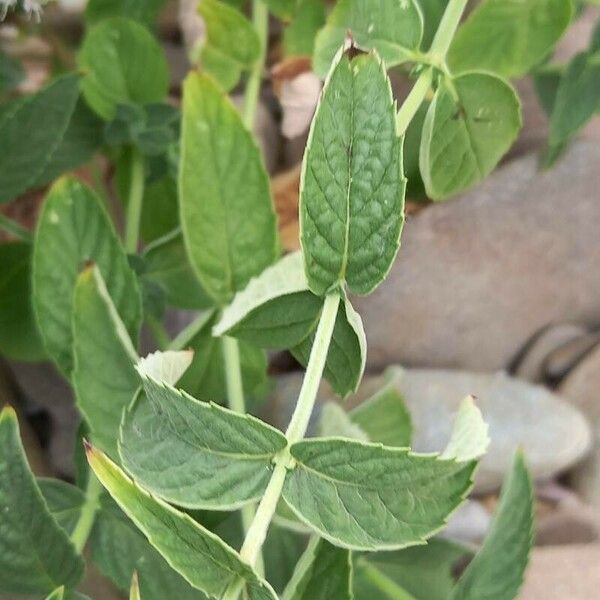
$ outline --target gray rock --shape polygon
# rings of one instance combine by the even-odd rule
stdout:
[[[562,383],[559,389],[561,394],[568,399],[586,415],[591,424],[593,432],[593,445],[591,453],[574,472],[572,478],[573,485],[583,499],[597,508],[600,508],[600,343],[579,363]]]
[[[469,394],[475,395],[485,420],[489,424],[490,448],[482,460],[476,476],[475,492],[482,493],[499,489],[512,461],[515,450],[521,446],[534,477],[539,480],[548,479],[570,467],[584,456],[590,447],[591,435],[589,426],[579,411],[545,388],[521,381],[500,373],[490,375],[455,371],[407,369],[396,379],[398,388],[405,400],[412,416],[414,429],[413,448],[420,452],[434,452],[443,450],[449,439],[455,415],[462,399]],[[275,386],[274,401],[276,424],[284,428],[289,419],[299,391],[302,379],[301,373],[279,377]],[[349,408],[367,398],[384,384],[384,376],[366,377],[357,394],[349,400]],[[318,396],[321,401],[333,396],[328,384],[322,383]]]
[[[600,544],[575,544],[534,548],[525,578],[525,583],[519,596],[519,600],[592,600],[598,597],[598,591],[600,587],[600,570],[598,566],[600,559]]]
[[[395,362],[407,365],[490,371],[505,368],[532,335],[551,323],[570,321],[585,323],[600,321],[600,278],[596,267],[600,262],[600,143],[578,142],[572,146],[562,161],[552,170],[540,172],[535,155],[518,159],[500,169],[481,185],[457,200],[429,207],[408,218],[398,258],[385,282],[371,296],[355,299],[355,306],[363,318],[369,344],[368,368],[375,371]]]
[[[440,532],[440,536],[449,539],[474,544],[479,544],[483,542],[489,528],[492,518],[490,514],[482,504],[478,501],[469,499],[461,505],[451,516],[445,529]]]
[[[548,379],[556,381],[565,377],[581,360],[590,350],[600,342],[600,332],[592,332],[583,336],[577,337],[552,351],[546,358],[544,366],[545,375]]]

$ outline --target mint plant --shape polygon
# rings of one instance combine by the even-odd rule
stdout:
[[[485,179],[516,138],[521,122],[519,100],[510,81],[535,69],[540,89],[553,90],[544,61],[574,16],[570,0],[482,1],[462,23],[466,1],[339,0],[328,15],[320,0],[253,0],[251,22],[237,1],[203,0],[199,7],[208,34],[191,53],[197,67],[185,78],[181,110],[168,101],[169,76],[166,58],[151,29],[163,2],[91,2],[86,9],[86,33],[77,55],[78,71],[60,74],[34,95],[10,99],[20,71],[10,62],[0,115],[0,139],[11,151],[0,156],[0,202],[50,184],[33,235],[3,215],[0,225],[18,240],[0,246],[0,347],[6,356],[24,360],[50,359],[72,386],[83,424],[75,450],[76,484],[33,476],[21,444],[15,411],[6,407],[0,415],[0,591],[46,598],[77,599],[87,557],[130,598],[304,599],[323,598],[512,599],[518,594],[532,542],[532,485],[522,455],[516,454],[489,536],[477,552],[437,535],[471,490],[478,460],[488,447],[487,427],[472,397],[463,401],[446,447],[427,455],[411,451],[412,423],[404,402],[391,382],[351,412],[327,403],[314,424],[318,389],[323,377],[341,399],[358,390],[365,366],[367,341],[351,296],[370,294],[383,282],[400,248],[406,186],[420,177],[429,198],[443,200]],[[325,79],[303,160],[300,196],[301,251],[282,256],[267,171],[252,132],[266,57],[269,14],[283,20],[283,55],[312,54],[314,71]],[[591,99],[596,45],[567,67],[552,103],[551,148],[561,148],[596,107]],[[252,414],[267,384],[267,349],[287,349],[307,371],[288,426],[282,432]],[[85,165],[95,174],[100,153],[115,167],[114,188],[125,215],[122,236],[112,220],[105,180],[91,176],[92,185],[66,173]],[[166,306],[201,312],[172,339],[162,323]],[[393,67],[411,75],[415,84],[399,107],[393,98],[388,73]],[[153,334],[157,350],[141,358],[139,336],[143,325]],[[577,117],[564,113],[571,93],[586,89]],[[244,104],[239,111],[226,94],[245,80]],[[453,567],[471,561],[458,580]]]

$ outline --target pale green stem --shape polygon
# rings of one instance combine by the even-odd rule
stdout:
[[[246,413],[243,387],[239,348],[238,342],[235,338],[224,336],[221,339],[225,370],[226,384],[229,408],[237,413],[244,414]],[[255,517],[255,505],[249,504],[242,507],[241,512],[242,525],[244,533],[247,534],[252,524]],[[252,565],[256,562],[257,570],[260,574],[264,573],[264,562],[259,548],[259,553],[255,556]]]
[[[30,242],[32,241],[32,234],[18,223],[0,213],[0,229],[3,229],[21,241]]]
[[[286,432],[287,441],[292,444],[302,439],[306,432],[313,409],[326,360],[341,297],[338,292],[326,296],[310,355],[309,361],[300,392],[297,404]]]
[[[268,9],[266,3],[262,0],[253,0],[253,21],[254,27],[259,39],[260,49],[259,55],[250,73],[245,92],[243,116],[243,121],[248,129],[253,130],[254,123],[263,70],[266,56],[268,31]]]
[[[306,548],[297,563],[293,573],[284,590],[281,596],[281,600],[291,600],[295,596],[299,584],[313,563],[316,550],[320,540],[318,535],[312,534]]]
[[[94,474],[90,472],[86,489],[85,500],[75,527],[70,537],[78,553],[82,552],[92,529],[95,519],[96,513],[99,507],[99,498],[103,488],[99,481]]]
[[[446,55],[466,7],[468,0],[450,0],[445,10],[433,40],[429,52],[431,56],[438,58],[441,62],[445,61]]]
[[[430,51],[425,55],[431,64],[435,65],[442,69],[446,69],[445,65],[446,55],[466,7],[468,0],[450,0],[447,6],[433,40]],[[429,66],[424,68],[413,88],[397,113],[397,130],[399,135],[404,135],[410,123],[424,100],[431,86],[433,75],[433,68]]]
[[[142,156],[137,149],[132,148],[131,163],[126,219],[125,248],[127,253],[133,254],[137,252],[142,209],[142,203],[144,191],[144,161]]]
[[[205,326],[208,321],[214,314],[214,310],[207,310],[202,312],[177,335],[169,344],[168,349],[173,350],[184,350],[199,331]]]
[[[290,445],[302,439],[306,432],[323,372],[332,336],[340,300],[339,291],[326,296],[323,308],[311,350],[308,364],[296,407],[287,430],[286,436]],[[292,459],[287,448],[275,458],[275,466],[269,482],[244,541],[240,553],[242,560],[252,566],[258,557],[281,495],[288,467]],[[236,580],[229,588],[222,600],[236,600],[244,584]]]
[[[388,600],[415,600],[414,596],[409,593],[380,571],[375,567],[365,561],[360,563],[360,570],[363,577],[369,581],[373,587],[376,587]]]
[[[410,123],[419,109],[427,94],[431,87],[433,72],[431,67],[426,67],[420,75],[408,96],[398,111],[396,119],[397,129],[397,133],[401,136],[405,134]]]

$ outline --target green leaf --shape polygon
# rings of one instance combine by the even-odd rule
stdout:
[[[10,55],[0,51],[0,93],[6,93],[15,89],[25,78],[25,72],[20,62],[15,58]]]
[[[336,54],[349,32],[355,46],[363,50],[376,50],[388,68],[413,59],[414,53],[420,46],[423,30],[423,21],[421,12],[415,0],[340,0],[328,17],[326,25],[317,36],[313,64],[315,71],[323,77],[328,72]]]
[[[417,0],[423,16],[423,24],[424,30],[421,45],[423,49],[429,49],[439,25],[449,0]]]
[[[299,561],[292,577],[282,596],[282,600],[353,600],[353,574],[351,554],[348,550],[338,548],[314,536]]]
[[[298,0],[264,0],[270,11],[277,17],[282,20],[288,20],[292,18],[295,12],[297,6]]]
[[[105,281],[108,291],[131,339],[137,340],[141,314],[141,302],[135,275],[131,269],[108,215],[97,197],[89,188],[72,178],[66,178],[58,181],[50,190],[39,217],[35,239],[33,259],[33,302],[39,329],[48,352],[64,374],[69,375],[73,366],[72,351],[72,322],[73,290],[81,267],[88,261],[94,261]]]
[[[420,152],[420,169],[429,198],[437,200],[456,194],[481,181],[491,172],[515,140],[521,125],[520,101],[509,83],[492,74],[472,72],[461,75],[452,80],[445,79],[441,82],[429,107],[423,129]]]
[[[143,105],[117,104],[114,119],[105,124],[104,135],[105,142],[112,146],[134,145],[143,155],[156,157],[164,155],[177,140],[179,135],[179,111],[175,108],[166,103],[155,102]]]
[[[449,515],[460,505],[471,488],[475,462],[462,463],[442,460],[435,456],[413,454],[409,450],[334,438],[302,441],[293,445],[290,450],[296,464],[294,470],[289,472],[284,485],[283,498],[299,518],[334,545],[361,550],[392,550],[422,543],[444,526]]]
[[[149,244],[174,232],[179,229],[179,213],[177,183],[176,178],[168,173],[154,180],[147,180],[144,192],[142,214],[140,228],[140,234],[144,241]],[[182,239],[180,239],[181,246],[183,247]],[[181,237],[181,231],[178,236]]]
[[[136,351],[106,289],[105,284],[97,268],[88,266],[79,276],[75,285],[73,305],[73,345],[74,367],[71,379],[78,407],[89,425],[93,442],[114,458],[118,457],[117,443],[122,410],[129,405],[139,385],[139,380],[134,368],[137,357]]]
[[[89,161],[102,144],[102,130],[103,122],[88,108],[81,95],[76,103],[67,129],[59,145],[52,154],[43,171],[35,182],[35,187],[46,185],[64,173],[82,165]]]
[[[120,439],[120,454],[125,469],[151,493],[177,505],[192,508],[233,510],[261,497],[271,477],[273,457],[286,447],[287,441],[282,433],[249,415],[242,415],[216,405],[198,401],[190,396],[152,378],[143,377],[145,395],[140,395],[125,414]]]
[[[141,600],[137,571],[134,571],[132,578],[129,596],[129,600]]]
[[[230,584],[240,579],[244,581],[249,600],[276,600],[276,596],[269,584],[263,580],[246,564],[241,560],[238,554],[217,536],[201,526],[188,515],[179,511],[140,488],[100,451],[89,449],[88,459],[92,468],[99,479],[119,505],[173,568],[177,571],[192,585],[212,598],[219,599]]]
[[[204,0],[197,6],[206,26],[206,38],[200,53],[200,61],[202,66],[220,85],[224,91],[228,91],[236,85],[243,71],[250,69],[259,57],[260,51],[260,42],[257,34],[249,20],[238,10],[218,0]]]
[[[546,57],[565,31],[572,17],[572,5],[570,0],[485,0],[479,4],[466,21],[458,30],[449,50],[448,61],[451,70],[455,73],[476,69],[487,70],[506,77],[518,77],[524,75]]]
[[[412,431],[412,422],[410,414],[403,398],[392,381],[378,392],[351,411],[350,416],[351,420],[365,431],[370,441],[380,443],[392,447],[409,447],[411,443]]]
[[[10,593],[29,594],[46,594],[63,585],[70,587],[75,586],[83,576],[84,563],[65,533],[52,517],[28,465],[20,439],[16,414],[12,408],[6,406],[0,414],[0,590]]]
[[[262,551],[265,567],[265,576],[277,593],[281,592],[289,581],[295,569],[296,565],[306,546],[306,541],[304,537],[294,532],[279,526],[274,522],[269,527]]]
[[[183,346],[194,351],[194,358],[192,364],[180,382],[180,387],[193,396],[206,400],[222,403],[227,400],[227,392],[225,380],[225,366],[221,341],[212,335],[212,329],[216,319],[216,314],[212,311],[206,315],[206,320],[201,323],[198,329]],[[267,359],[264,351],[249,343],[242,340],[239,344],[240,360],[244,393],[247,399],[259,397],[267,380]]]
[[[196,310],[210,308],[212,301],[201,286],[191,266],[185,248],[181,231],[179,228],[157,239],[146,247],[143,256],[145,266],[141,279],[158,285],[165,293],[168,304],[178,308]]]
[[[75,527],[81,512],[82,507],[85,502],[85,495],[82,490],[75,486],[57,479],[41,478],[36,479],[38,486],[50,512],[59,526],[69,535],[71,535]]]
[[[402,143],[396,132],[396,109],[389,82],[382,64],[375,55],[363,55],[350,60],[343,54],[329,75],[311,127],[303,164],[300,194],[300,226],[306,273],[311,290],[318,295],[323,295],[345,281],[352,292],[367,295],[385,278],[397,253],[403,221],[405,181],[402,174]]]
[[[122,591],[128,590],[133,572],[137,570],[141,593],[144,600],[163,600],[167,599],[188,600],[206,600],[206,596],[201,592],[196,590],[175,571],[166,562],[115,504],[108,495],[101,497],[101,509],[97,515],[94,527],[90,539],[92,558],[102,573],[109,578]]]
[[[511,471],[504,484],[498,508],[489,532],[482,547],[459,580],[452,595],[453,600],[472,600],[486,598],[497,600],[509,600],[516,597],[523,582],[523,578],[533,541],[533,523],[534,515],[532,482],[521,453],[517,453]]]
[[[353,422],[350,416],[339,404],[329,401],[322,405],[319,417],[317,432],[320,437],[340,437],[368,442],[370,437],[367,434],[360,426]]]
[[[62,587],[58,588],[49,594],[46,598],[46,600],[64,600],[65,589],[64,586],[60,586]]]
[[[237,294],[230,305],[225,308],[219,321],[213,329],[213,334],[217,336],[227,335],[244,340],[263,348],[290,348],[301,342],[317,326],[323,303],[322,299],[310,292],[304,271],[302,253],[296,252],[285,256],[250,281],[246,288]]]
[[[486,452],[490,442],[488,431],[489,427],[484,421],[480,410],[475,404],[473,396],[467,396],[462,402],[457,413],[449,442],[447,446],[441,455],[442,458],[449,460],[454,459],[460,462],[464,462],[474,460],[479,458]]]
[[[344,298],[339,307],[329,348],[323,375],[330,383],[337,394],[344,398],[349,394],[357,390],[363,375],[366,361],[366,340],[360,316],[354,310],[348,299]],[[301,343],[291,349],[292,355],[305,367],[307,367],[316,331],[316,327]]]
[[[550,66],[532,73],[532,77],[536,93],[539,101],[543,109],[547,116],[551,115],[553,111],[556,99],[557,92],[560,84],[563,73],[562,67]]]
[[[85,17],[88,25],[92,25],[104,19],[121,16],[136,20],[146,25],[152,25],[157,19],[167,0],[89,0],[85,12]]]
[[[551,147],[557,147],[571,139],[600,108],[600,51],[590,51],[577,54],[568,65],[559,83],[553,108],[550,119],[549,143]]]
[[[396,600],[426,599],[431,600],[448,600],[454,586],[454,570],[460,560],[471,553],[462,546],[441,538],[432,538],[427,544],[398,551],[364,555],[355,560],[355,600],[387,599]],[[393,593],[399,586],[404,595]]]
[[[429,103],[423,102],[410,122],[404,135],[403,154],[405,175],[407,180],[406,197],[412,200],[421,200],[426,198],[426,193],[424,184],[419,167],[419,153],[421,142],[424,122],[427,114]]]
[[[118,104],[144,104],[162,101],[167,94],[169,81],[168,69],[165,56],[159,44],[145,27],[134,21],[120,17],[103,20],[89,30],[84,39],[79,55],[79,65],[85,74],[82,84],[83,93],[90,107],[104,119],[109,121],[114,118]]]
[[[36,324],[31,301],[31,245],[23,242],[13,242],[5,244],[0,244],[0,263],[2,267],[0,275],[0,353],[6,357],[16,360],[36,361],[44,359],[45,353]]]
[[[284,30],[282,41],[284,53],[288,56],[312,56],[314,49],[316,36],[319,30],[325,23],[325,6],[323,0],[299,0],[297,6],[290,23]]]
[[[220,306],[227,304],[236,292],[244,288],[252,277],[260,273],[278,257],[278,243],[275,214],[271,199],[269,181],[260,152],[250,133],[244,126],[237,110],[229,100],[208,77],[192,73],[187,78],[184,84],[182,139],[182,151],[179,183],[181,219],[185,243],[192,264],[204,288]]]
[[[2,152],[0,156],[0,202],[10,201],[36,184],[43,175],[62,143],[67,131],[79,94],[80,77],[74,73],[56,78],[35,94],[14,101],[3,109],[0,118],[0,148],[10,148],[10,152]],[[23,135],[25,129],[28,133]]]

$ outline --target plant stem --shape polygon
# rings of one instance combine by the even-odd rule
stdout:
[[[398,111],[396,119],[397,127],[397,133],[401,136],[405,134],[410,123],[419,109],[427,94],[431,86],[433,74],[432,67],[426,67],[420,75],[411,91]]]
[[[341,297],[337,291],[326,296],[310,355],[309,360],[296,407],[286,432],[286,436],[290,445],[300,440],[304,437],[311,416],[326,360]]]
[[[86,489],[85,500],[80,515],[70,538],[74,545],[78,553],[82,553],[93,526],[97,510],[99,506],[99,497],[103,488],[99,481],[92,472],[90,472]]]
[[[133,254],[137,252],[144,190],[144,161],[142,156],[137,149],[131,148],[131,157],[129,189],[129,193],[127,205],[125,241],[125,249],[127,253]]]
[[[290,446],[304,437],[314,405],[330,345],[340,300],[339,292],[335,292],[326,297],[312,347],[308,364],[297,404],[286,433]],[[265,540],[269,526],[274,514],[283,488],[288,466],[291,460],[288,447],[276,457],[272,475],[240,551],[241,559],[253,566]],[[240,590],[239,582],[233,582],[223,600],[234,600],[238,597]]]
[[[442,69],[446,69],[445,65],[446,55],[467,4],[468,0],[450,0],[440,22],[429,51],[425,56],[429,59],[429,63]],[[431,86],[433,75],[433,67],[429,66],[424,68],[413,88],[397,113],[397,130],[399,135],[404,135],[409,125],[425,98]]]
[[[241,414],[245,414],[246,410],[245,405],[239,348],[237,339],[227,336],[222,336],[221,340],[224,362],[227,393],[229,408],[234,411]],[[255,507],[251,504],[247,504],[241,508],[241,516],[243,531],[247,535],[255,517]],[[259,546],[259,551],[253,558],[252,564],[257,563],[257,569],[259,573],[264,573],[264,563]]]
[[[392,580],[376,568],[365,561],[361,561],[359,568],[363,576],[370,582],[372,586],[376,588],[390,600],[415,600],[414,596],[407,592]]]
[[[260,88],[263,68],[266,56],[268,31],[268,9],[266,3],[262,0],[253,0],[253,21],[254,27],[259,39],[260,51],[249,77],[245,92],[243,116],[243,120],[247,128],[253,131],[256,110]]]
[[[18,223],[1,213],[0,214],[0,229],[3,229],[18,239],[27,242],[31,242],[33,238],[32,234]]]
[[[437,58],[441,62],[445,61],[445,58],[453,38],[467,4],[469,0],[450,0],[443,15],[429,50],[429,54]]]

